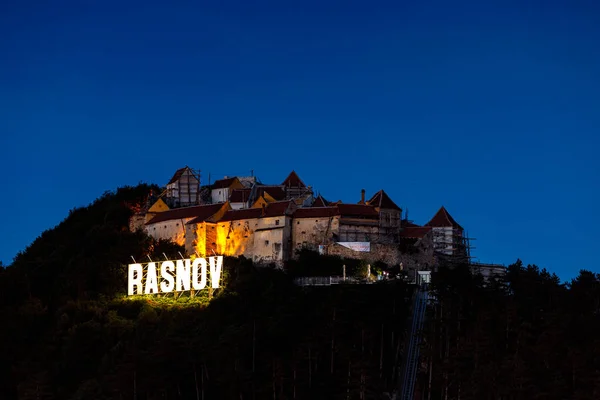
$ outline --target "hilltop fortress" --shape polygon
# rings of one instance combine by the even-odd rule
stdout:
[[[469,262],[469,245],[463,229],[452,217],[444,207],[440,208],[427,223],[421,226],[408,220],[399,206],[382,189],[368,198],[362,189],[359,201],[349,203],[327,201],[322,195],[316,195],[293,170],[280,184],[263,184],[255,177],[227,177],[201,187],[199,174],[187,166],[176,171],[163,192],[151,196],[146,205],[137,210],[130,222],[130,230],[142,229],[155,239],[169,239],[185,247],[187,254],[202,257],[215,255],[244,256],[258,263],[282,265],[297,255],[297,250],[308,249],[321,253],[366,260],[372,263],[380,261],[390,266],[398,265],[403,269],[431,269],[442,259]]]

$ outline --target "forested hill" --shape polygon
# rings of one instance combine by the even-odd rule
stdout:
[[[438,300],[430,307],[425,327],[421,371],[418,381],[420,398],[433,399],[600,399],[600,275],[582,270],[577,278],[567,284],[561,283],[557,276],[535,266],[524,266],[519,261],[509,267],[505,282],[496,282],[486,286],[480,277],[470,275],[468,268],[442,269],[433,276],[433,290]]]
[[[296,398],[301,399],[374,398],[395,385],[397,359],[408,311],[409,289],[404,283],[304,290],[293,285],[290,277],[283,272],[267,268],[256,269],[249,260],[226,258],[224,265],[225,287],[214,292],[210,303],[206,295],[194,298],[126,298],[126,265],[131,259],[162,258],[162,253],[176,259],[181,248],[169,242],[157,242],[144,234],[128,232],[128,219],[135,207],[144,201],[152,186],[140,185],[105,194],[89,206],[75,210],[56,228],[46,231],[16,258],[11,266],[0,273],[0,316],[3,322],[0,331],[0,399],[229,399]]]
[[[402,353],[411,289],[400,281],[307,289],[294,286],[288,273],[254,266],[247,259],[225,259],[224,288],[196,298],[126,298],[126,265],[133,258],[178,258],[180,247],[169,242],[158,242],[143,234],[128,231],[129,216],[155,186],[140,185],[105,194],[89,206],[73,210],[59,226],[45,232],[13,260],[13,265],[0,271],[0,399],[379,399],[397,386],[398,358]],[[518,262],[510,267],[504,281],[487,283],[464,267],[444,268],[433,274],[432,290],[437,300],[428,309],[417,388],[420,399],[600,399],[600,276],[584,270],[573,282],[561,283],[554,274]],[[312,271],[315,266],[336,260],[306,258],[295,270]]]

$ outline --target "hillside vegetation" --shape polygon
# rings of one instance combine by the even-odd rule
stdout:
[[[519,261],[510,266],[505,280],[485,285],[480,277],[471,275],[467,268],[442,269],[433,276],[433,289],[438,301],[430,307],[424,333],[422,368],[418,381],[421,399],[557,399],[600,399],[600,275],[583,270],[577,278],[567,284],[560,282],[557,276],[533,265],[525,266]]]
[[[3,355],[0,373],[0,398],[41,399],[198,399],[305,398],[309,399],[374,398],[394,386],[398,351],[402,341],[410,294],[404,283],[397,284],[304,289],[294,286],[289,275],[270,268],[255,268],[249,260],[226,258],[224,265],[225,288],[194,298],[126,297],[126,264],[132,259],[162,259],[164,253],[170,258],[178,258],[183,249],[169,242],[158,242],[143,234],[128,232],[128,219],[136,205],[142,203],[152,186],[140,185],[105,194],[89,206],[74,210],[59,226],[45,232],[17,257],[11,266],[0,272],[0,312],[4,323],[0,332],[0,349]]]
[[[402,354],[411,288],[399,281],[307,289],[292,285],[292,276],[339,274],[341,260],[305,253],[291,265],[289,273],[267,268],[257,268],[247,259],[225,258],[224,287],[213,292],[207,290],[197,297],[126,297],[126,264],[135,259],[179,258],[184,249],[170,242],[157,241],[142,233],[129,233],[128,220],[133,210],[143,203],[153,185],[141,185],[106,193],[87,207],[75,209],[56,227],[45,232],[15,258],[11,266],[0,270],[0,399],[379,399],[397,386],[398,361]],[[429,309],[424,329],[416,399],[600,399],[600,275],[584,270],[574,281],[562,284],[554,274],[518,262],[510,266],[505,280],[485,283],[480,276],[473,276],[467,267],[442,268],[433,275],[432,291],[436,300]],[[344,261],[350,271],[362,272],[363,264]]]

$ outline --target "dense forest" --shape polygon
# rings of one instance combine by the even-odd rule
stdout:
[[[436,301],[432,302],[425,324],[420,374],[418,379],[419,399],[582,399],[600,399],[600,275],[583,269],[577,278],[567,284],[560,282],[557,276],[533,265],[524,266],[518,261],[508,267],[506,278],[499,281],[484,282],[480,276],[472,275],[467,267],[441,268],[432,278]]]
[[[371,284],[307,288],[294,286],[292,278],[298,275],[326,275],[346,264],[350,274],[364,272],[362,263],[305,253],[285,271],[251,265],[250,260],[227,258],[224,264],[224,287],[195,297],[126,297],[126,264],[133,259],[176,257],[184,250],[170,242],[156,241],[142,233],[128,232],[128,219],[155,186],[143,184],[106,193],[89,206],[75,209],[56,227],[45,232],[15,258],[10,266],[0,269],[0,399],[381,399],[396,390],[413,287],[398,279]],[[487,282],[464,266],[444,267],[433,275],[432,301],[424,328],[416,398],[426,399],[600,399],[600,276],[584,270],[573,282],[561,283],[555,274],[516,262],[502,280]]]
[[[0,399],[41,399],[293,399],[377,398],[396,384],[398,359],[403,341],[411,288],[403,283],[304,289],[292,283],[293,275],[309,273],[317,267],[341,269],[342,260],[303,254],[287,273],[271,268],[256,268],[249,260],[226,258],[224,265],[224,287],[197,297],[126,297],[126,265],[132,259],[161,258],[164,253],[175,260],[183,249],[169,242],[158,242],[141,233],[131,233],[128,229],[128,217],[143,201],[152,186],[140,185],[107,193],[87,207],[76,209],[57,227],[44,233],[16,257],[12,265],[0,271],[0,311],[3,323],[0,333],[2,360],[0,375]],[[349,274],[361,271],[361,264],[347,260]]]

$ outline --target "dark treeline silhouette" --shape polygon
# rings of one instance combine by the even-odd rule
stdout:
[[[143,184],[106,193],[89,206],[73,210],[58,226],[45,232],[16,257],[11,265],[0,270],[0,399],[379,399],[396,388],[412,288],[397,280],[372,284],[308,288],[293,286],[292,277],[307,275],[341,275],[341,265],[346,265],[348,275],[364,273],[365,264],[305,252],[284,272],[270,268],[258,268],[244,258],[225,258],[223,288],[204,291],[195,297],[126,297],[126,265],[131,260],[178,258],[182,248],[170,242],[155,240],[142,233],[129,232],[128,219],[156,186]],[[600,399],[600,276],[585,270],[568,285],[544,270],[516,262],[501,281],[484,282],[480,276],[470,274],[468,267],[442,268],[433,276],[432,289],[436,299],[428,310],[417,389],[419,399]],[[374,272],[385,266],[372,266]]]
[[[0,270],[0,352],[0,399],[326,399],[375,398],[394,387],[397,361],[404,334],[411,288],[402,283],[305,289],[292,285],[292,275],[270,268],[255,268],[249,260],[226,257],[224,265],[224,288],[215,291],[205,290],[199,296],[126,298],[126,264],[132,260],[163,259],[163,252],[170,258],[178,258],[183,249],[173,243],[156,241],[142,233],[129,233],[128,219],[154,186],[140,185],[106,193],[88,207],[76,209],[58,226],[45,232],[16,257],[11,266]],[[314,255],[305,254],[293,268],[297,272],[310,271]],[[358,271],[360,264],[349,266]]]
[[[419,399],[600,399],[600,275],[584,270],[571,282],[562,284],[557,276],[533,265],[525,266],[518,261],[509,267],[505,279],[486,282],[479,276],[471,274],[466,266],[454,268],[441,268],[433,277],[433,291],[437,298],[430,307],[423,334],[425,339],[422,349],[421,369],[418,380]]]

